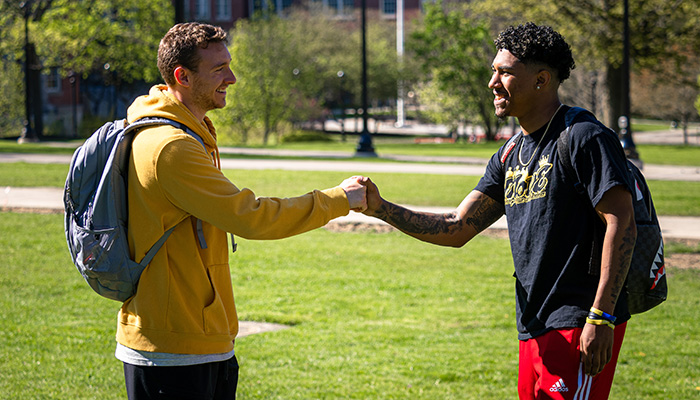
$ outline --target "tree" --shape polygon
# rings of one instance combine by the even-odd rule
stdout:
[[[13,68],[6,64],[23,60],[24,22],[22,6],[29,11],[28,29],[39,60],[35,65],[38,73],[47,68],[56,68],[64,76],[75,73],[84,77],[96,70],[109,71],[105,78],[118,82],[153,81],[159,78],[155,58],[159,41],[172,24],[173,14],[171,0],[155,0],[147,2],[136,0],[30,0],[23,2],[4,0],[0,4],[0,46],[3,56],[1,60],[5,71]],[[15,92],[16,83],[2,79],[0,93]],[[36,92],[32,97],[40,104],[41,94]],[[42,113],[40,105],[34,113],[39,118]],[[40,79],[36,78],[31,81],[38,84]]]
[[[443,94],[443,108],[447,116],[442,120],[451,120],[451,126],[457,126],[465,120],[483,126],[487,140],[494,140],[498,131],[499,121],[493,114],[493,97],[487,86],[491,73],[490,65],[493,54],[489,31],[484,23],[466,17],[463,11],[456,9],[449,12],[440,1],[433,4],[426,4],[426,13],[422,28],[413,33],[409,46],[423,62],[423,70],[432,79],[432,83],[439,92]],[[455,107],[455,102],[461,106]]]
[[[291,124],[320,116],[322,108],[356,107],[360,94],[360,34],[353,21],[335,21],[322,15],[298,11],[289,18],[280,18],[270,12],[267,17],[238,21],[231,33],[232,68],[239,81],[228,90],[227,101],[229,105],[225,109],[213,111],[210,115],[222,132],[232,140],[233,135],[244,142],[249,139],[249,134],[260,131],[262,144],[267,145],[271,135],[279,135],[283,124]],[[396,52],[387,27],[377,24],[368,31],[369,86],[371,99],[377,100],[395,97],[399,70],[396,58]]]
[[[0,32],[0,46],[3,56],[0,60],[3,64],[2,68],[11,77],[19,70],[12,65],[15,61],[23,67],[23,76],[17,81],[0,80],[4,84],[0,92],[7,93],[9,99],[20,99],[19,93],[25,92],[20,101],[12,102],[5,113],[6,122],[1,123],[14,131],[14,126],[26,124],[26,139],[32,140],[40,136],[43,129],[40,75],[40,62],[37,57],[35,43],[28,35],[30,22],[40,21],[46,10],[51,7],[52,0],[38,0],[19,2],[5,0],[0,3],[0,24],[3,28]],[[24,90],[16,91],[18,82],[24,83]],[[19,118],[19,124],[12,116],[24,115]]]
[[[632,92],[633,113],[648,117],[675,121],[680,123],[680,127],[683,131],[684,143],[688,145],[688,129],[690,120],[697,119],[698,113],[693,104],[700,94],[700,85],[698,85],[698,71],[700,71],[700,59],[697,55],[689,54],[687,60],[681,65],[676,67],[674,60],[661,60],[659,64],[667,70],[678,70],[682,72],[674,74],[655,74],[649,69],[643,69],[633,76],[631,92]]]
[[[563,35],[572,46],[577,63],[590,70],[604,70],[604,81],[608,99],[603,117],[607,125],[614,128],[621,113],[621,76],[623,36],[623,0],[584,0],[569,2],[550,0],[521,0],[507,3],[484,0],[474,0],[468,7],[473,14],[489,18],[492,22],[493,33],[499,32],[507,25],[531,21],[552,26]],[[687,55],[677,49],[692,49],[696,54],[700,46],[700,9],[695,1],[669,0],[649,0],[645,1],[629,1],[631,35],[630,40],[631,47],[630,52],[634,68],[648,68],[659,73],[659,60],[670,59],[678,61],[675,65],[681,66]]]
[[[311,80],[306,71],[306,66],[290,39],[289,27],[285,21],[273,15],[263,19],[239,20],[231,34],[231,45],[230,50],[233,61],[233,70],[237,77],[237,83],[230,88],[227,99],[231,105],[225,109],[213,114],[216,121],[222,113],[230,114],[222,120],[236,121],[244,127],[262,126],[262,143],[267,146],[271,133],[276,133],[280,123],[288,118],[296,111],[294,106],[303,94],[302,87]]]
[[[168,0],[154,0],[146,2],[138,0],[54,0],[51,8],[46,12],[40,29],[36,29],[37,42],[41,44],[39,51],[46,65],[58,66],[65,75],[72,71],[84,75],[97,69],[103,69],[108,65],[110,71],[117,71],[120,80],[126,82],[141,80],[152,82],[160,78],[155,61],[159,42],[171,26],[174,19],[172,2]]]

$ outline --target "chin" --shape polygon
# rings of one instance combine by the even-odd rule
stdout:
[[[510,115],[507,109],[503,108],[496,108],[494,112],[494,114],[497,118],[501,119],[505,119],[510,116]]]

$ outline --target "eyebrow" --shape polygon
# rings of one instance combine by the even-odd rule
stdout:
[[[492,70],[513,70],[514,68],[514,66],[510,65],[501,65],[497,67],[493,64],[492,65]]]

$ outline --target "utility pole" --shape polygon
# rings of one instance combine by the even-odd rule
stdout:
[[[396,34],[397,38],[397,58],[401,68],[403,64],[404,46],[404,0],[397,0],[396,18],[397,30]],[[397,116],[396,127],[403,127],[405,123],[404,87],[401,77],[398,82],[397,101]]]
[[[368,119],[369,109],[368,105],[367,70],[366,32],[366,0],[362,0],[361,7],[362,50],[362,108],[363,112],[362,116],[363,122],[363,128],[356,149],[356,156],[363,157],[376,157],[377,155],[373,147],[371,135],[368,129]]]

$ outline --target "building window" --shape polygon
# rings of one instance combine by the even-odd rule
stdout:
[[[45,84],[47,93],[58,93],[61,91],[61,87],[62,79],[59,73],[59,69],[53,66],[45,75]]]
[[[282,16],[284,11],[293,5],[293,0],[249,0],[249,8],[252,15],[261,11],[263,15],[267,15],[268,11],[272,11],[278,15]]]
[[[342,0],[344,11],[345,9],[345,13],[352,13],[354,9],[354,0]]]
[[[196,10],[195,11],[196,19],[203,20],[208,20],[210,17],[210,7],[211,5],[209,0],[196,0],[195,3]]]
[[[354,8],[354,0],[311,0],[315,3],[318,4],[322,7],[323,11],[335,14],[339,16],[346,15],[352,15]]]
[[[231,20],[231,0],[216,0],[216,6],[217,20],[223,21],[227,21]]]
[[[395,15],[396,13],[397,8],[397,4],[396,0],[382,0],[381,3],[381,12],[384,14],[391,15]]]

